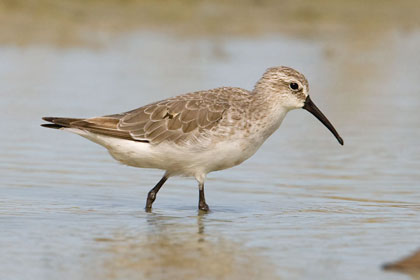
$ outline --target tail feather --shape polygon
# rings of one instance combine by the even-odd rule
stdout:
[[[53,124],[63,127],[70,127],[72,122],[80,121],[84,119],[76,118],[70,118],[52,117],[43,117],[42,119],[45,121],[50,122]],[[52,128],[56,128],[58,127],[52,126],[50,125],[52,124],[47,124],[50,126],[43,125],[41,126]]]
[[[73,118],[47,117],[43,117],[42,119],[50,123],[45,124],[41,124],[42,127],[57,129],[66,128],[75,128],[107,136],[124,139],[141,142],[150,142],[146,140],[140,140],[134,139],[131,135],[129,131],[125,131],[119,130],[117,126],[119,120],[114,118],[106,117],[93,118],[89,119]]]
[[[41,124],[42,127],[57,129],[63,128],[65,126],[54,124],[50,123],[52,124]]]

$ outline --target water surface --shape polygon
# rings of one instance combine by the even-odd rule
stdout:
[[[417,81],[420,73],[420,32],[389,32],[365,44],[332,38],[299,38],[280,35],[266,35],[255,38],[237,37],[180,38],[157,32],[136,32],[119,35],[110,43],[95,49],[85,46],[64,48],[41,44],[25,46],[6,45],[0,46],[0,110],[2,117],[0,144],[0,248],[0,279],[9,279],[257,279],[411,279],[407,275],[381,271],[381,265],[406,255],[419,247],[420,223],[420,145],[420,86]],[[309,80],[312,98],[328,117],[346,141],[344,147],[312,116],[302,109],[289,113],[281,127],[253,157],[238,167],[210,174],[206,186],[206,197],[213,212],[201,216],[197,214],[198,190],[194,179],[171,178],[162,189],[154,205],[153,213],[145,213],[143,209],[147,192],[160,178],[163,172],[123,166],[115,162],[103,148],[75,135],[39,127],[42,115],[88,117],[120,112],[181,93],[225,85],[251,88],[266,68],[275,65],[289,65],[303,72]]]

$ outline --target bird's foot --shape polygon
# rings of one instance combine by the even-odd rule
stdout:
[[[151,212],[152,208],[152,205],[156,198],[156,194],[153,190],[149,192],[147,198],[145,209],[146,212]]]
[[[200,211],[209,212],[210,210],[209,206],[204,202],[202,201],[200,201],[199,206],[200,207],[198,207]]]

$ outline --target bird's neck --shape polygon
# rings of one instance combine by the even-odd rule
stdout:
[[[255,128],[265,139],[278,129],[281,123],[289,110],[280,103],[278,98],[269,94],[259,93],[255,93],[252,97],[250,112],[251,117],[252,121],[256,126]]]

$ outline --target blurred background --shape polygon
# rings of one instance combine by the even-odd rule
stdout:
[[[403,267],[405,273],[383,270],[382,266],[414,253],[419,247],[420,223],[420,110],[420,2],[416,0],[283,1],[265,0],[200,1],[184,0],[0,0],[0,113],[2,118],[0,144],[0,279],[359,279],[419,279],[419,261],[412,262],[417,269]],[[116,163],[103,148],[75,135],[39,127],[42,116],[90,117],[121,112],[178,94],[222,86],[235,86],[251,89],[267,67],[286,64],[305,74],[310,84],[312,98],[337,129],[346,142],[343,148],[314,117],[302,110],[290,112],[281,126],[252,158],[236,168],[210,174],[206,187],[207,201],[213,211],[206,215],[197,215],[197,182],[187,178],[171,178],[159,194],[152,213],[145,213],[143,209],[147,193],[161,177],[162,171],[130,168]]]

